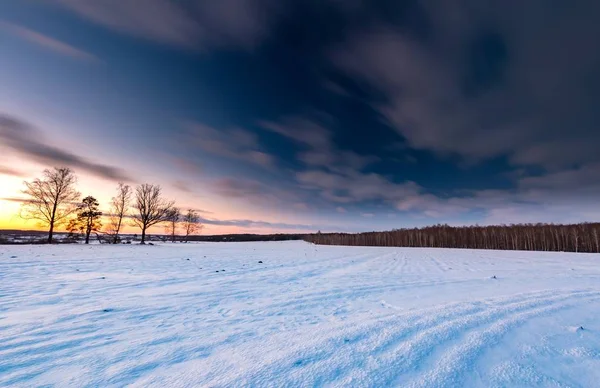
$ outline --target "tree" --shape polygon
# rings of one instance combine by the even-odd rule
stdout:
[[[183,217],[183,225],[185,233],[185,241],[188,242],[189,236],[195,234],[201,230],[203,226],[200,222],[200,219],[197,212],[193,209],[188,209],[187,213]]]
[[[117,195],[111,199],[110,216],[108,232],[112,237],[112,243],[115,244],[119,242],[119,234],[121,229],[123,218],[126,217],[131,203],[132,191],[130,186],[120,182],[117,188]]]
[[[48,238],[49,245],[53,242],[53,233],[55,227],[65,222],[70,215],[77,210],[75,203],[79,200],[80,193],[76,191],[75,186],[77,179],[73,172],[68,168],[55,168],[52,170],[46,168],[43,172],[43,178],[37,178],[30,182],[23,182],[26,188],[21,192],[30,198],[23,201],[21,212],[21,217],[25,219],[31,219],[39,221],[43,225],[49,227]]]
[[[85,244],[89,244],[89,238],[92,231],[99,231],[101,227],[101,220],[102,212],[98,210],[99,204],[95,198],[91,196],[88,196],[83,199],[81,204],[77,208],[77,217],[69,222],[68,230],[72,233],[78,231],[85,235]]]
[[[176,207],[172,207],[165,215],[165,219],[167,223],[166,230],[171,237],[172,242],[175,242],[176,235],[177,229],[178,224],[181,219],[181,214],[180,209]]]
[[[172,202],[168,202],[162,198],[162,191],[160,185],[142,184],[136,187],[134,208],[136,212],[133,216],[134,224],[140,228],[142,232],[141,240],[140,244],[145,244],[146,230],[150,227],[161,222],[165,221],[165,216],[172,207],[174,203]]]

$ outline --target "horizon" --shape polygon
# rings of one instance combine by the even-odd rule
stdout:
[[[45,230],[18,217],[23,182],[40,177],[44,168],[69,167],[76,173],[81,196],[94,195],[105,213],[119,181],[134,186],[145,182],[162,186],[165,199],[174,200],[180,209],[197,209],[204,225],[203,235],[382,231],[442,224],[458,226],[533,223],[576,223],[600,221],[600,117],[597,112],[600,93],[600,50],[589,47],[589,37],[600,34],[600,4],[486,4],[472,0],[451,9],[438,1],[308,1],[234,0],[224,7],[208,2],[153,0],[143,9],[126,2],[57,0],[46,2],[28,1],[0,3],[0,56],[2,60],[0,99],[0,229]],[[154,226],[148,232],[157,235],[164,226]],[[128,225],[124,232],[134,234],[138,229]]]

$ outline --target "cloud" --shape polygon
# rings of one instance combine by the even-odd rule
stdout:
[[[122,169],[106,165],[95,163],[87,159],[65,150],[47,144],[41,131],[14,117],[4,115],[0,113],[0,147],[13,151],[32,161],[49,166],[68,166],[76,169],[80,169],[102,178],[115,181],[127,181],[131,182],[132,180]]]
[[[193,49],[202,49],[215,46],[221,47],[226,46],[249,48],[255,47],[265,36],[270,26],[280,10],[279,2],[274,0],[221,0],[217,1],[189,0],[174,1],[168,0],[144,0],[142,6],[138,0],[54,0],[59,4],[69,10],[97,24],[118,32],[172,46]]]
[[[337,229],[331,227],[308,224],[293,224],[277,222],[272,222],[257,220],[237,219],[223,220],[200,217],[200,222],[206,224],[224,226],[247,227],[251,227],[275,229],[302,230],[313,231],[327,228],[337,230]]]
[[[343,150],[336,146],[333,140],[333,133],[322,125],[313,120],[300,117],[285,118],[280,122],[261,122],[260,124],[263,128],[288,138],[306,148],[297,154],[298,159],[308,166],[319,167],[323,167],[332,170],[343,168],[348,168],[356,170],[361,170],[370,164],[380,161],[378,157],[371,155],[361,155],[353,151]]]
[[[443,156],[458,155],[471,163],[505,156],[514,165],[538,166],[548,169],[562,169],[578,164],[599,161],[600,155],[594,145],[600,142],[599,119],[596,102],[600,99],[600,53],[588,37],[600,35],[600,4],[588,1],[586,6],[566,5],[562,8],[545,1],[496,3],[471,0],[458,3],[439,0],[427,0],[406,11],[405,20],[424,20],[417,26],[405,22],[398,25],[390,25],[383,22],[350,33],[346,42],[331,50],[331,59],[335,66],[385,97],[384,101],[374,98],[371,103],[390,125],[401,134],[412,148],[431,151]]]
[[[14,176],[18,177],[22,177],[24,175],[19,171],[10,167],[0,165],[0,175]]]
[[[217,129],[198,123],[189,123],[185,125],[186,131],[185,136],[194,147],[197,147],[207,153],[231,159],[239,160],[268,168],[272,167],[274,162],[273,157],[262,150],[257,137],[254,133],[249,132],[242,129]]]
[[[0,200],[9,202],[22,203],[28,201],[28,199],[27,198],[9,197],[2,197],[4,198],[0,198]]]
[[[335,173],[316,170],[310,170],[297,173],[296,178],[305,188],[318,190],[323,198],[336,203],[350,203],[377,200],[382,200],[391,203],[419,193],[421,189],[419,185],[410,181],[403,183],[395,183],[378,174],[372,173],[362,173],[354,171],[347,171],[344,173]]]
[[[243,199],[244,201],[269,207],[273,207],[274,205],[302,203],[301,195],[294,190],[290,190],[274,185],[267,184],[254,180],[239,178],[224,177],[213,181],[210,186],[215,193],[225,198],[238,199]]]
[[[48,36],[24,27],[8,22],[0,21],[0,28],[5,30],[14,35],[51,51],[79,60],[91,62],[99,62],[99,59],[94,55],[63,42]]]
[[[172,186],[176,189],[182,192],[189,193],[193,193],[194,191],[187,182],[179,180],[172,182]]]

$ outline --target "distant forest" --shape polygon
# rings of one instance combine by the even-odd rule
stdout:
[[[383,232],[371,232],[354,234],[338,233],[320,233],[305,236],[305,240],[316,244],[331,245],[366,246],[412,247],[484,249],[511,250],[547,251],[584,252],[600,253],[600,223],[583,223],[566,225],[548,224],[526,224],[487,226],[472,226],[456,227],[445,225],[438,225],[429,227],[408,229],[399,229]]]

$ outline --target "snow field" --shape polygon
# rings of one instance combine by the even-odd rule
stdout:
[[[433,387],[450,386],[551,386],[594,387],[600,379],[600,255],[588,254],[427,249],[317,246],[302,242],[274,242],[266,243],[210,243],[145,246],[0,246],[0,386],[182,386],[361,386],[370,387],[393,386]]]

